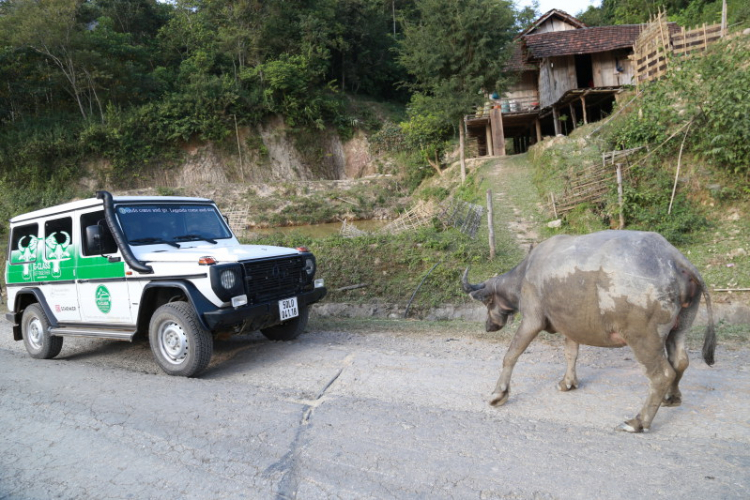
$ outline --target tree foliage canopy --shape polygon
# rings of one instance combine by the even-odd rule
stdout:
[[[680,26],[693,27],[704,23],[711,24],[721,22],[722,0],[602,0],[601,5],[597,7],[591,6],[577,17],[590,26],[621,24],[633,24],[646,23],[661,10],[665,10],[671,21],[677,22]],[[728,21],[729,25],[747,23],[750,19],[750,4],[745,0],[727,0],[728,12]]]
[[[534,8],[517,11],[510,0],[178,0],[0,0],[0,180],[13,185],[40,183],[33,191],[49,203],[54,191],[75,175],[83,158],[93,156],[105,159],[118,177],[137,176],[141,166],[174,153],[175,141],[192,139],[221,140],[232,136],[235,125],[255,125],[270,115],[281,115],[292,127],[317,129],[332,126],[349,132],[354,121],[348,114],[346,94],[359,94],[410,105],[407,144],[430,144],[434,152],[455,132],[459,117],[493,91],[502,91],[505,50],[514,34],[535,15]],[[604,1],[601,14],[606,21],[625,22],[631,14],[649,12],[642,0]],[[684,12],[715,12],[715,0],[668,0]],[[743,0],[728,0],[742,12]],[[666,0],[652,0],[650,6]]]
[[[456,125],[471,108],[485,101],[488,94],[504,87],[505,64],[510,54],[511,42],[518,16],[511,2],[504,0],[416,0],[414,8],[417,15],[404,21],[404,35],[398,46],[399,63],[414,77],[410,87],[415,91],[409,107],[410,119],[404,129],[411,143],[420,144],[423,152],[430,161],[441,153],[440,140],[450,136]]]

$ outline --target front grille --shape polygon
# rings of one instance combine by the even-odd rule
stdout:
[[[282,299],[297,295],[309,281],[304,265],[305,259],[301,255],[271,259],[243,262],[248,300],[250,304],[255,304]]]

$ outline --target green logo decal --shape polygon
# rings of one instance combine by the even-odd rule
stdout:
[[[109,291],[104,285],[100,285],[96,290],[95,295],[96,304],[99,310],[103,313],[107,314],[111,309],[111,296]]]

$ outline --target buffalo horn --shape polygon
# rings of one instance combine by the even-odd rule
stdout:
[[[468,278],[469,268],[468,266],[463,274],[461,282],[463,290],[467,293],[470,293],[479,290],[483,289],[486,285],[484,283],[478,284],[473,284],[469,283]]]

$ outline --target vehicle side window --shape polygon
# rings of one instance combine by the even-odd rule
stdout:
[[[11,239],[11,264],[34,262],[36,259],[36,250],[38,242],[38,224],[35,223],[13,228]]]
[[[71,259],[72,254],[69,248],[72,244],[72,217],[66,217],[58,219],[45,221],[44,236],[45,255],[47,260],[56,261]]]
[[[82,214],[80,220],[82,246],[81,251],[83,256],[100,255],[98,254],[92,254],[87,252],[86,230],[88,226],[98,225],[102,230],[102,254],[113,254],[117,252],[117,246],[105,220],[104,211],[98,211]]]

